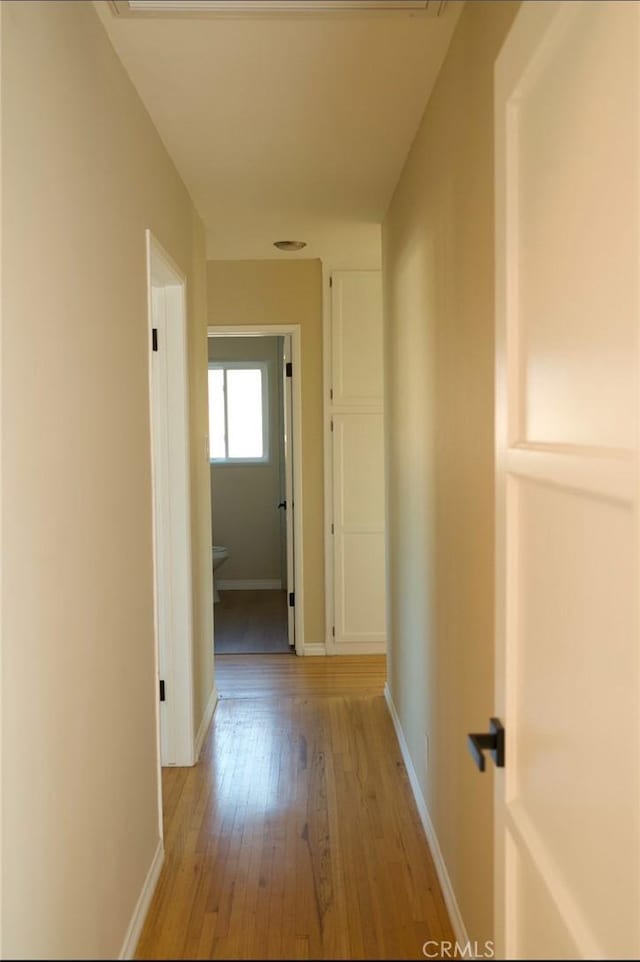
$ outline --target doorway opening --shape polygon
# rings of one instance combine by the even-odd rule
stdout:
[[[192,595],[187,353],[186,348],[186,281],[182,273],[151,233],[147,231],[150,414],[152,457],[154,568],[159,757],[161,765],[189,766],[194,764],[192,617]]]
[[[299,468],[301,439],[300,426],[299,327],[210,328],[208,344],[209,443],[212,507],[212,574],[214,586],[214,654],[281,654],[302,652],[301,480]]]

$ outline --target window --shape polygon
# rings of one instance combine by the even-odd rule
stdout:
[[[268,416],[267,363],[249,362],[223,362],[208,364],[210,460],[217,462],[259,462],[268,460]]]

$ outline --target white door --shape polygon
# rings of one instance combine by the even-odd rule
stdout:
[[[497,394],[497,640],[496,713],[506,728],[506,766],[496,770],[496,928],[498,956],[512,959],[640,957],[640,654],[638,626],[638,452],[639,190],[639,7],[637,3],[524,3],[496,64]]]
[[[192,616],[190,506],[185,282],[159,244],[148,234],[150,335],[150,406],[153,484],[154,554],[159,700],[160,757],[162,765],[194,765]]]
[[[333,624],[329,652],[348,653],[385,651],[386,639],[385,582],[384,465],[382,306],[380,273],[372,271],[340,271],[332,274],[331,301],[331,391],[330,400],[332,472],[332,498]]]
[[[332,322],[331,339],[332,373],[331,382],[333,407],[340,409],[370,407],[379,408],[383,400],[383,336],[381,276],[379,271],[335,271],[331,278],[331,310]]]
[[[288,642],[291,647],[295,647],[295,608],[291,602],[295,597],[294,533],[294,513],[295,509],[293,475],[293,398],[292,385],[294,373],[293,369],[291,335],[285,335],[283,350],[284,369],[283,374],[283,421],[285,493],[284,505],[286,533],[286,582],[288,625]]]
[[[335,647],[348,645],[351,652],[366,647],[368,651],[384,645],[386,638],[385,589],[384,466],[383,415],[378,412],[333,414],[334,566]]]
[[[170,482],[167,404],[168,390],[167,350],[158,350],[161,340],[166,346],[166,308],[165,287],[156,282],[151,288],[153,335],[151,360],[152,368],[151,386],[152,396],[153,467],[156,591],[156,624],[158,647],[160,756],[163,764],[170,764],[176,753],[172,744],[172,733],[165,694],[167,686],[172,687],[172,647],[170,642],[171,626],[173,621],[170,568],[170,527],[166,521],[170,516]]]

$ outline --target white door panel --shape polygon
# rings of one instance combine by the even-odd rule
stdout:
[[[385,641],[384,453],[383,414],[375,412],[367,413],[334,414],[333,470],[334,474],[334,577],[335,645],[347,643],[373,644]]]
[[[638,622],[638,334],[639,8],[637,3],[524,3],[496,64],[496,297],[497,319],[496,408],[496,712],[506,727],[506,768],[496,772],[496,931],[500,958],[636,958],[640,950],[640,657]]]
[[[340,563],[338,582],[340,586],[340,594],[336,608],[336,634],[339,641],[372,643],[385,641],[385,558],[383,532],[378,531],[352,531],[343,534],[338,557]]]
[[[345,271],[332,274],[332,376],[333,402],[334,406],[380,404],[383,394],[382,302],[380,273],[376,271]]]
[[[334,447],[338,470],[336,474],[337,496],[335,516],[340,525],[369,530],[372,525],[378,530],[384,530],[384,461],[383,416],[378,413],[339,414],[334,417]]]
[[[636,189],[637,155],[628,121],[635,108],[634,48],[636,41],[624,3],[616,12],[597,2],[594,9],[561,11],[557,22],[519,85],[517,115],[512,114],[510,171],[516,193],[513,214],[519,262],[516,310],[522,338],[524,436],[531,441],[626,447],[635,440],[635,329],[628,321],[636,306],[637,255],[628,201]],[[615,278],[615,283],[594,284],[593,271]]]

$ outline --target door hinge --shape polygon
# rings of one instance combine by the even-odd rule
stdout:
[[[330,400],[333,400],[333,389],[331,388],[329,392]]]
[[[152,350],[157,353],[158,350],[158,329],[153,327],[152,332]]]
[[[336,638],[335,637],[335,626],[332,626],[332,637]]]
[[[331,534],[333,535],[335,533],[334,524],[333,522],[331,525]]]
[[[286,364],[285,371],[287,379],[292,377],[293,367],[292,362],[287,362]]]
[[[289,606],[294,608],[295,604],[295,593],[290,591],[289,596]]]
[[[333,419],[331,419],[330,424],[330,429],[332,433],[334,430],[334,424]]]
[[[163,702],[166,700],[165,687],[165,681],[160,679],[159,683],[160,701]]]
[[[331,276],[329,279],[329,287],[332,288],[333,284],[333,279]]]

